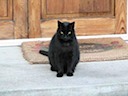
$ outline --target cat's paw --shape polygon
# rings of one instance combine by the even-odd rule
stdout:
[[[63,73],[57,73],[57,77],[63,77]]]
[[[67,76],[71,76],[69,77],[73,76],[73,73],[69,72],[68,74],[67,72]]]

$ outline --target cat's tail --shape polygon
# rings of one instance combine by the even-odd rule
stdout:
[[[44,55],[47,56],[48,56],[48,51],[42,50],[40,50],[39,53]]]

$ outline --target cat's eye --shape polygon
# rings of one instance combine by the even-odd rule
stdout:
[[[70,33],[72,32],[68,32],[68,35],[72,34]]]
[[[64,33],[61,31],[60,33],[63,35]]]

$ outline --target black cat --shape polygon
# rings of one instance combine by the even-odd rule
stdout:
[[[68,76],[73,76],[74,71],[76,66],[79,61],[80,55],[78,43],[76,37],[74,28],[75,22],[70,23],[68,22],[63,22],[63,23],[59,21],[58,22],[58,28],[56,33],[53,37],[51,41],[49,46],[49,50],[48,52],[41,50],[40,51],[41,54],[48,56],[50,64],[51,64],[51,70],[53,71],[57,71],[57,77],[62,77],[65,72],[67,75]]]

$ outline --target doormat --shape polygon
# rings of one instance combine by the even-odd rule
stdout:
[[[121,60],[128,59],[128,45],[123,39],[119,38],[96,38],[94,39],[82,39],[78,40],[80,49],[80,62],[84,62],[99,61],[106,61]],[[33,64],[48,64],[49,62],[47,56],[41,55],[39,52],[39,50],[47,50],[48,52],[49,41],[41,42],[43,41],[32,41],[30,42],[23,42],[21,47],[22,49],[23,55],[25,59],[29,62]]]

